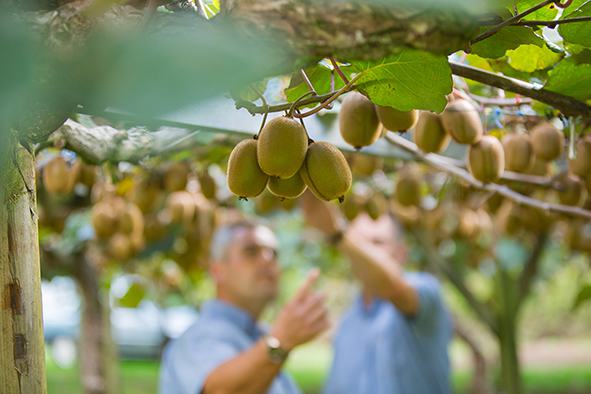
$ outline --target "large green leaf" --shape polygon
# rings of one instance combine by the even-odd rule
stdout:
[[[497,33],[490,37],[473,45],[472,46],[472,52],[480,56],[487,58],[499,58],[505,55],[506,50],[514,49],[523,44],[532,44],[542,47],[544,44],[544,40],[534,33],[532,29],[521,26],[510,26],[502,29]]]
[[[445,96],[451,92],[452,88],[451,72],[446,57],[433,55],[427,52],[415,50],[404,50],[398,54],[386,58],[380,63],[359,62],[354,64],[360,74],[357,84],[360,90],[364,92],[375,104],[392,107],[405,111],[413,109],[421,109],[442,112],[447,102]]]
[[[558,29],[560,34],[566,42],[582,45],[587,47],[591,47],[591,23],[587,22],[582,22],[578,23],[561,24]],[[587,2],[572,12],[565,14],[561,19],[568,19],[576,17],[586,17],[591,16],[591,2]]]
[[[553,20],[557,16],[558,12],[558,8],[552,3],[551,3],[532,13],[528,15],[523,19],[528,20]],[[541,0],[519,0],[516,5],[518,13],[523,12],[541,3]],[[509,8],[513,11],[513,7]]]
[[[591,64],[577,64],[569,58],[562,61],[553,69],[549,73],[549,77],[546,83],[545,88],[552,91],[574,97],[580,100],[586,100],[591,98]]]
[[[516,49],[507,51],[508,63],[517,70],[527,72],[532,72],[545,69],[553,65],[561,59],[561,55],[552,51],[545,46],[541,47],[530,44],[528,45],[522,45]]]

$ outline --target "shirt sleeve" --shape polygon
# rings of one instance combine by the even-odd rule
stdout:
[[[417,292],[419,299],[419,309],[416,315],[411,318],[415,331],[421,335],[431,335],[438,330],[438,326],[442,319],[442,315],[445,313],[442,298],[440,284],[436,278],[429,274],[420,273],[422,274],[413,275],[408,277],[409,283]]]
[[[164,359],[164,364],[160,385],[160,394],[198,394],[202,391],[205,381],[210,373],[222,364],[240,353],[238,349],[230,343],[221,339],[211,338],[196,338],[190,339],[182,338],[183,340],[173,344],[166,352]]]

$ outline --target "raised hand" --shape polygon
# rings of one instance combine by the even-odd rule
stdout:
[[[308,276],[306,280],[298,290],[296,294],[283,308],[269,333],[278,339],[285,350],[290,350],[297,346],[309,341],[325,330],[329,327],[328,312],[325,303],[325,295],[321,293],[314,291],[312,287],[319,277],[319,270],[313,270]]]

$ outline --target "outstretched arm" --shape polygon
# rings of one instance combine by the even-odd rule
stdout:
[[[396,258],[395,234],[389,218],[385,216],[376,221],[372,221],[367,215],[361,215],[357,219],[347,226],[336,208],[328,203],[323,202],[310,195],[305,195],[303,199],[303,210],[306,221],[312,226],[326,234],[329,238],[341,231],[344,233],[339,245],[340,250],[348,257],[354,274],[361,282],[364,288],[376,296],[391,302],[403,313],[413,317],[419,310],[419,298],[416,290],[404,278]]]
[[[222,364],[211,372],[206,379],[202,393],[207,394],[222,394],[229,393],[246,394],[267,392],[276,376],[280,372],[283,363],[274,363],[267,353],[267,347],[265,342],[262,338],[253,347]],[[318,272],[313,272],[293,299],[282,310],[271,330],[270,334],[279,340],[283,349],[289,351],[299,345],[309,341],[328,327],[328,317],[324,302],[324,295],[312,291],[312,285],[318,276]]]

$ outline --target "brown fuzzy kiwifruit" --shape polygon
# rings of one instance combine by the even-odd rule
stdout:
[[[483,136],[478,143],[470,146],[468,156],[469,169],[474,178],[483,182],[494,182],[500,178],[504,170],[504,154],[503,147],[499,140],[491,136]]]
[[[403,167],[399,172],[394,195],[395,200],[400,204],[404,206],[419,206],[422,199],[422,178],[420,173],[416,167],[411,165]]]
[[[382,168],[383,164],[383,160],[381,157],[369,155],[359,154],[354,154],[352,157],[352,161],[351,168],[353,175],[368,177],[372,175],[376,171]]]
[[[549,162],[545,161],[534,156],[531,161],[528,169],[526,172],[527,174],[541,176],[547,176],[551,174],[551,167]]]
[[[352,183],[352,175],[348,164],[344,156],[339,149],[328,142],[313,142],[309,145],[304,163],[300,170],[300,174],[305,183],[315,196],[320,199],[327,201],[337,199],[342,202],[344,196],[350,188]]]
[[[190,171],[189,167],[186,163],[180,162],[176,162],[171,164],[165,169],[164,180],[164,187],[166,191],[171,192],[179,191],[185,189]]]
[[[372,144],[380,137],[381,127],[374,104],[365,96],[358,92],[354,91],[346,95],[342,103],[339,115],[339,127],[340,133],[345,142],[358,149]]]
[[[419,149],[426,153],[437,153],[446,149],[449,144],[450,136],[445,131],[442,124],[440,115],[426,111],[421,111],[415,128],[413,137],[415,143]]]
[[[142,212],[137,205],[131,203],[127,203],[125,209],[120,216],[118,226],[119,232],[126,234],[134,234],[143,233],[144,222]]]
[[[80,163],[77,159],[74,163],[70,164],[61,156],[56,156],[49,161],[43,168],[42,176],[45,189],[50,193],[55,194],[68,194],[72,192],[76,184],[80,170]]]
[[[387,130],[396,131],[405,131],[413,127],[417,122],[419,111],[415,110],[405,111],[401,111],[392,107],[382,106],[376,105],[376,111],[379,119],[382,124]]]
[[[120,233],[115,233],[109,240],[107,245],[107,249],[109,256],[121,262],[124,262],[128,260],[133,256],[134,250],[134,246],[129,235],[124,234]]]
[[[533,152],[530,138],[528,134],[522,133],[512,133],[504,136],[502,140],[503,150],[504,148],[505,166],[505,171],[524,172],[529,168]]]
[[[346,195],[344,200],[340,207],[345,217],[348,221],[352,221],[358,216],[361,211],[363,205],[360,196],[352,192],[351,192]]]
[[[190,222],[193,220],[196,210],[195,201],[191,193],[184,191],[179,191],[172,193],[168,196],[166,205],[172,223],[185,223]]]
[[[151,214],[145,217],[145,221],[143,234],[145,239],[149,242],[155,242],[162,239],[167,235],[168,229],[167,227],[168,223],[168,218],[161,213],[156,214]]]
[[[534,127],[530,132],[533,151],[536,157],[546,161],[551,161],[557,159],[561,156],[563,149],[563,135],[551,122],[542,122]]]
[[[255,197],[259,195],[266,187],[268,180],[268,175],[261,170],[257,157],[257,141],[252,139],[242,141],[235,146],[230,155],[227,170],[227,181],[230,191],[242,198]]]
[[[285,179],[293,177],[297,173],[305,158],[308,145],[308,137],[303,125],[296,119],[285,116],[281,116],[273,119],[267,122],[259,134],[257,142],[257,156],[260,169],[267,175]]]
[[[380,193],[375,193],[370,196],[367,200],[365,204],[365,211],[372,220],[376,220],[386,213],[388,209],[388,202],[384,195]]]
[[[573,205],[577,206],[581,204],[584,194],[584,189],[582,184],[578,178],[574,176],[565,174],[558,179],[558,197],[561,204],[569,205]]]
[[[479,215],[473,210],[468,208],[464,208],[459,211],[458,216],[458,223],[457,232],[458,236],[468,239],[475,237],[479,231]]]
[[[95,235],[100,239],[104,239],[113,235],[117,230],[119,223],[119,219],[125,208],[125,201],[119,197],[108,197],[95,204],[91,211],[91,222],[95,232]]]
[[[207,169],[205,169],[198,174],[198,180],[200,187],[201,193],[208,199],[212,200],[216,198],[217,186],[215,180],[209,173]]]
[[[81,165],[79,178],[79,182],[89,188],[92,188],[96,180],[97,174],[97,167],[93,165],[87,164],[82,162]]]
[[[587,135],[579,139],[576,145],[576,157],[569,160],[569,168],[570,172],[582,178],[586,177],[591,176],[591,134],[587,134]]]
[[[143,213],[151,212],[160,206],[164,199],[165,195],[161,189],[161,179],[159,175],[149,174],[147,178],[141,179],[134,183],[134,186],[130,194],[130,199],[134,204],[138,206]]]
[[[447,104],[446,108],[441,115],[441,119],[444,130],[457,142],[461,144],[474,144],[479,141],[483,134],[483,126],[478,111],[469,101],[462,99],[457,99]]]
[[[270,178],[267,186],[268,190],[274,195],[281,198],[291,199],[299,197],[306,190],[306,185],[298,172],[294,176],[288,179],[283,179],[275,177]]]

